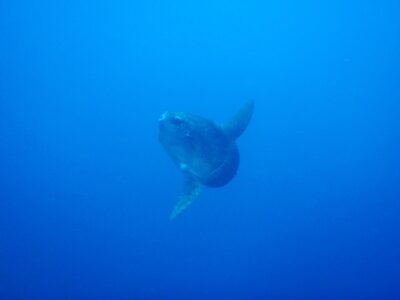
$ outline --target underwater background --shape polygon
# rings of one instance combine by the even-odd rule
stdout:
[[[17,0],[0,2],[0,299],[400,299],[400,1],[225,1],[157,1],[46,1]],[[165,110],[190,112],[221,122],[228,120],[248,99],[254,99],[256,106],[250,125],[238,141],[242,162],[234,180],[222,188],[204,190],[196,201],[172,223],[169,216],[182,186],[183,178],[158,141],[158,119]]]

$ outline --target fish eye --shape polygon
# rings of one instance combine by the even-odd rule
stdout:
[[[178,117],[175,117],[171,119],[171,123],[175,125],[181,125],[183,122],[182,118]]]

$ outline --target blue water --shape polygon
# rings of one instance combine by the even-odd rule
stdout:
[[[400,299],[400,22],[398,1],[173,1],[45,1],[17,0],[0,2],[0,299]],[[157,119],[165,110],[193,112],[219,122],[229,119],[249,98],[256,101],[255,113],[248,128],[238,141],[242,163],[234,180],[224,188],[204,190],[197,201],[172,223],[168,220],[184,179],[158,141]]]

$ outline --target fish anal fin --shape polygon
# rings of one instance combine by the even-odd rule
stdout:
[[[178,201],[175,205],[172,212],[170,216],[170,220],[172,220],[186,209],[198,196],[202,189],[201,183],[199,181],[192,178],[187,178],[184,183],[183,188],[179,196]]]

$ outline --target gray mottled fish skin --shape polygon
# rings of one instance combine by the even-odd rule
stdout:
[[[184,186],[177,203],[171,215],[172,219],[181,213],[198,195],[202,186],[213,187],[220,187],[228,183],[236,174],[239,164],[239,152],[235,141],[243,132],[246,128],[251,118],[254,108],[254,101],[249,101],[237,113],[230,121],[223,125],[219,125],[209,120],[199,116],[181,112],[167,112],[163,114],[159,120],[159,140],[173,161],[183,173],[185,177],[185,181]]]

